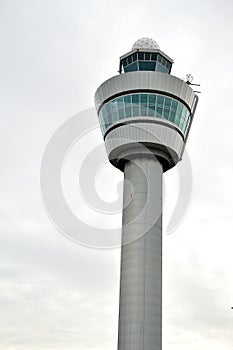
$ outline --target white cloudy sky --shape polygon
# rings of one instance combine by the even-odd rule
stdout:
[[[144,36],[152,37],[159,43],[162,50],[175,60],[173,74],[183,78],[188,72],[193,74],[196,82],[201,83],[201,96],[187,148],[192,162],[193,176],[193,197],[187,216],[173,235],[164,235],[164,350],[199,350],[229,350],[233,348],[233,299],[232,210],[233,198],[232,130],[233,52],[233,3],[229,0],[197,1],[180,0],[168,1],[148,0],[140,1],[118,0],[88,1],[60,0],[0,0],[0,32],[1,154],[1,169],[0,226],[1,230],[0,279],[0,350],[103,350],[116,349],[117,333],[120,249],[102,250],[86,248],[68,240],[56,230],[45,213],[41,200],[39,179],[41,159],[47,143],[58,127],[76,113],[93,106],[94,92],[101,82],[117,73],[118,57],[128,51],[137,39]],[[108,192],[104,189],[104,181],[98,180],[99,191],[106,201],[115,200],[115,189],[122,177],[117,170],[107,167],[102,173],[108,174],[113,180]],[[175,169],[164,176],[168,203],[175,203]],[[72,178],[75,167],[67,166],[67,178]],[[97,144],[101,138],[99,129],[91,139]],[[165,222],[171,213],[171,204],[165,207]],[[80,194],[74,186],[73,191],[73,205]],[[71,189],[67,187],[67,198],[70,194]]]

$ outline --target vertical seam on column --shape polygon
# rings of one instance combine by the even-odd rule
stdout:
[[[144,240],[145,243],[143,244],[145,245],[144,248],[145,255],[144,264],[144,302],[143,304],[144,308],[143,313],[144,311],[143,324],[143,350],[144,350],[145,331],[145,324],[146,302],[146,294],[145,296],[146,288],[146,272],[147,254],[147,232],[144,232],[145,239]],[[148,162],[146,162],[146,166],[145,168],[147,176],[148,174]],[[149,198],[146,198],[146,202],[147,200]],[[145,227],[144,225],[144,229],[145,231]],[[147,177],[146,180],[148,181]],[[147,205],[147,203],[144,204]]]
[[[144,248],[145,255],[144,266],[144,296],[143,300],[144,298],[143,309],[143,350],[144,350],[144,341],[145,325],[145,306],[146,300],[145,296],[146,280],[146,260],[147,256],[146,252],[147,246],[147,237],[145,232],[144,235],[145,233]]]
[[[163,312],[162,312],[163,288],[163,252],[163,229],[162,231],[163,225],[162,221],[163,219],[163,183],[163,174],[162,172],[161,181],[161,199],[162,197],[161,206],[161,228],[160,232],[161,240],[161,278],[160,276],[161,282],[161,310],[160,308],[161,316],[161,321],[160,338],[160,346],[162,350],[162,335],[163,325],[162,318]]]

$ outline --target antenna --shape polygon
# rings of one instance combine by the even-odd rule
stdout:
[[[193,80],[193,76],[191,74],[187,74],[186,77],[186,83],[190,85],[191,85]]]
[[[193,82],[193,76],[191,74],[187,74],[186,77],[185,81],[188,85],[195,86],[200,86],[200,84],[191,83]],[[193,91],[196,93],[202,93],[199,91]]]

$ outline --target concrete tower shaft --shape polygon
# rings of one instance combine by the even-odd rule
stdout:
[[[125,179],[122,239],[121,268],[120,303],[119,320],[119,327],[118,350],[128,350],[130,349],[139,350],[145,349],[150,350],[161,349],[162,325],[162,203],[161,199],[162,191],[162,176],[163,170],[161,165],[153,155],[137,156],[130,160],[126,161],[124,175]],[[133,194],[130,192],[133,186]],[[128,184],[131,183],[132,187]]]

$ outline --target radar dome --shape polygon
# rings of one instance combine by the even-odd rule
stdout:
[[[154,40],[150,38],[142,38],[138,40],[134,43],[134,44],[132,48],[132,50],[139,49],[159,49],[159,47],[158,43]]]

